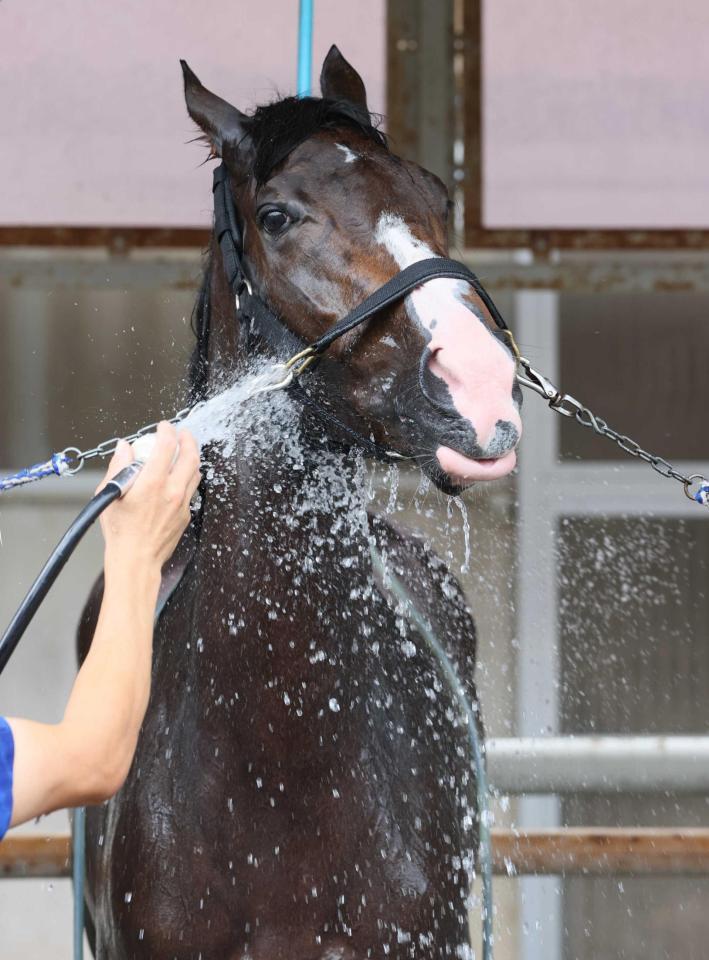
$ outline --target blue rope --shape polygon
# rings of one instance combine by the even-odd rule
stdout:
[[[62,476],[69,468],[69,461],[65,453],[57,453],[52,456],[50,460],[36,464],[5,477],[0,477],[0,492],[53,475]]]
[[[699,486],[697,491],[694,495],[694,500],[702,505],[709,506],[709,483],[704,483]]]
[[[297,80],[297,96],[302,97],[311,95],[312,59],[313,17],[314,0],[300,0],[299,11]]]

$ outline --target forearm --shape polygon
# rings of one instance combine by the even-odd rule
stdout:
[[[199,451],[193,437],[186,431],[178,437],[174,428],[162,422],[157,429],[154,449],[134,485],[124,498],[112,504],[100,518],[106,542],[104,598],[91,647],[72,689],[62,722],[47,724],[9,718],[15,742],[12,825],[58,808],[102,801],[119,789],[130,767],[150,693],[153,623],[162,566],[172,553],[190,519],[190,501],[199,483]],[[134,460],[130,447],[121,441],[108,468],[107,479]]]
[[[157,565],[141,558],[127,560],[120,556],[112,556],[109,551],[106,556],[104,596],[98,621],[90,649],[73,687],[61,725],[69,744],[75,744],[78,755],[87,766],[94,767],[101,781],[122,781],[130,764],[149,698],[152,655],[153,621],[160,581],[160,572]],[[90,783],[91,769],[86,769],[86,775]]]

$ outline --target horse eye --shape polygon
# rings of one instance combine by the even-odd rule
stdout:
[[[284,211],[277,209],[273,209],[265,212],[261,217],[261,226],[270,234],[279,234],[290,222],[290,217]]]

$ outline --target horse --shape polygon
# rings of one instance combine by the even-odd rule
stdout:
[[[397,577],[442,642],[479,716],[474,680],[475,628],[461,586],[425,543],[370,513],[365,462],[378,453],[405,459],[446,495],[511,471],[522,429],[515,357],[478,293],[463,281],[432,278],[337,340],[318,365],[298,376],[307,389],[263,396],[238,412],[229,445],[208,449],[199,513],[164,576],[164,597],[156,624],[151,696],[131,772],[113,800],[87,810],[87,929],[97,960],[361,960],[365,958],[472,957],[468,917],[478,838],[475,779],[459,705],[419,631],[386,586],[386,570]],[[214,157],[221,157],[241,239],[246,293],[261,299],[282,329],[284,341],[312,342],[337,319],[408,264],[447,255],[450,200],[439,178],[394,153],[369,111],[363,79],[333,45],[321,68],[321,97],[282,98],[246,114],[205,88],[183,61],[186,106]],[[189,373],[193,398],[214,396],[262,364],[283,358],[284,344],[251,323],[230,285],[218,235],[212,236],[193,317],[197,341]],[[100,580],[81,619],[80,649],[88,650],[101,594]]]

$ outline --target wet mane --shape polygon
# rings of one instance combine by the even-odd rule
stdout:
[[[308,97],[287,97],[257,108],[246,120],[244,125],[255,152],[252,173],[258,185],[264,184],[278,167],[295,148],[317,132],[347,127],[355,130],[380,147],[388,149],[386,137],[377,127],[378,120],[367,111],[350,102]]]

